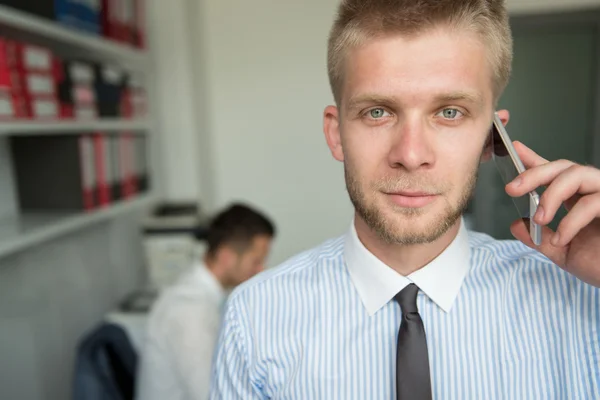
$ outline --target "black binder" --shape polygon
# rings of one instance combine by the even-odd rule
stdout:
[[[94,153],[92,140],[88,136],[70,135],[53,135],[51,136],[27,136],[11,137],[10,142],[20,208],[24,211],[81,210],[86,210],[94,207],[93,196],[95,190]]]
[[[95,64],[94,68],[95,74],[95,87],[100,117],[118,117],[122,115],[121,108],[125,84],[125,73],[117,68],[107,65]]]

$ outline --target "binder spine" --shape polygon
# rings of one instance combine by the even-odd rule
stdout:
[[[91,139],[88,135],[83,135],[79,137],[79,148],[82,186],[82,193],[84,209],[89,211],[95,208],[94,193],[94,180],[93,145]]]
[[[111,203],[111,189],[108,180],[107,168],[109,167],[107,160],[107,150],[105,147],[105,136],[99,133],[93,135],[94,143],[94,150],[97,182],[98,204],[101,207],[105,207]]]

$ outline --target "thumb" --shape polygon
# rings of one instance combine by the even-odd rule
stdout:
[[[528,228],[529,221],[526,222],[522,219],[518,219],[511,224],[510,229],[513,236],[527,246],[538,251],[543,254],[559,266],[565,266],[566,264],[567,246],[556,247],[551,244],[550,241],[554,231],[546,226],[542,226],[542,243],[538,246],[534,244],[530,236]]]

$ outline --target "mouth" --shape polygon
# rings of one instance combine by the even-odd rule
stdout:
[[[419,208],[424,207],[432,203],[438,196],[438,194],[425,192],[415,191],[400,191],[398,192],[389,192],[383,193],[387,196],[397,205],[404,208]]]

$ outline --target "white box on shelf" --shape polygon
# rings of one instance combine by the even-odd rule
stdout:
[[[150,286],[159,289],[165,288],[176,282],[182,274],[189,270],[194,263],[196,254],[194,239],[188,235],[177,235],[168,234],[164,235],[154,235],[144,238],[144,245],[149,282]]]
[[[163,204],[155,209],[152,215],[148,216],[144,224],[144,244],[149,282],[150,286],[160,290],[176,282],[180,276],[190,269],[198,259],[203,245],[196,237],[198,230],[203,224],[204,220],[195,205],[183,204]]]

